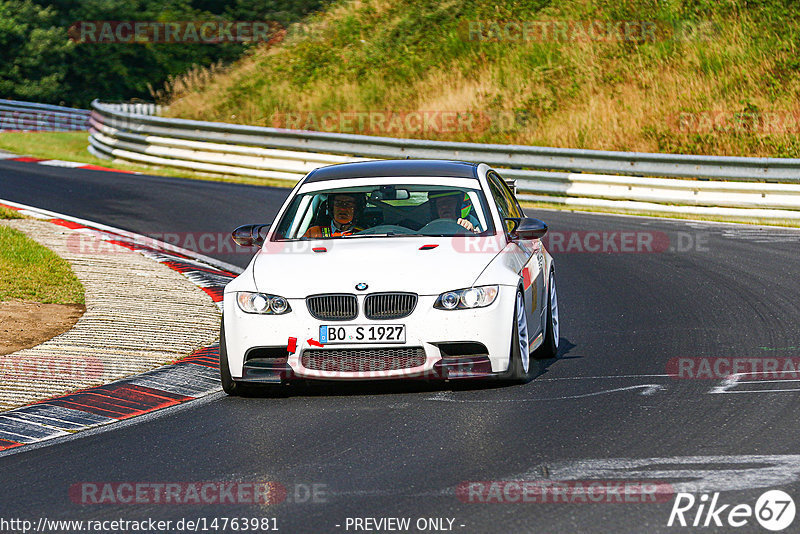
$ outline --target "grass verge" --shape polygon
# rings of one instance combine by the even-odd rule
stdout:
[[[0,225],[0,301],[17,299],[45,303],[68,304],[84,304],[84,288],[73,272],[69,263],[49,249],[37,243],[18,230]],[[0,219],[19,218],[12,210],[0,208]]]
[[[732,0],[619,1],[475,0],[339,0],[292,28],[280,45],[255,47],[230,68],[194,70],[173,79],[158,94],[173,116],[191,119],[429,139],[612,150],[746,156],[800,157],[800,106],[800,61],[798,55],[800,24],[795,0],[763,0],[747,2]],[[411,114],[457,113],[462,119],[446,123],[405,120]],[[622,34],[616,31],[624,24],[634,32]]]
[[[17,211],[0,206],[0,219],[21,219],[25,216],[20,215]]]

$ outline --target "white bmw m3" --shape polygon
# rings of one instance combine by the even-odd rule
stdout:
[[[558,350],[559,320],[553,260],[540,241],[548,227],[538,219],[526,218],[508,184],[488,165],[434,160],[391,160],[334,165],[314,170],[298,183],[280,209],[273,225],[257,224],[238,227],[232,235],[240,246],[261,246],[244,272],[225,287],[220,346],[220,367],[223,389],[233,395],[254,384],[281,384],[294,380],[369,380],[419,378],[433,380],[493,378],[511,382],[526,382],[533,374],[532,358],[554,358]]]

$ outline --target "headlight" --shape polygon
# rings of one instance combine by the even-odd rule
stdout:
[[[500,288],[495,284],[490,286],[482,286],[450,291],[440,294],[434,305],[434,308],[447,310],[462,309],[469,309],[485,307],[491,305],[496,298]]]
[[[263,314],[271,314],[278,315],[290,312],[291,310],[288,300],[282,297],[268,294],[249,292],[237,292],[237,302],[240,309],[246,313]]]

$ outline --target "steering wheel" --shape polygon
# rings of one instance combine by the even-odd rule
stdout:
[[[411,234],[415,234],[416,232],[408,228],[397,225],[380,225],[357,232],[353,235],[389,234],[406,235]]]
[[[473,234],[471,232],[456,222],[455,220],[447,218],[439,218],[428,223],[420,229],[418,233],[423,234],[427,233],[436,234],[444,234],[449,235],[463,233]]]

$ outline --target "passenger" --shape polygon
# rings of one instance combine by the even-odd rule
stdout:
[[[471,212],[472,205],[465,193],[461,191],[453,190],[449,191],[432,191],[428,193],[428,198],[432,203],[435,218],[442,219],[451,219],[466,229],[479,234],[479,223]]]
[[[327,201],[328,205],[326,214],[330,219],[330,225],[321,225],[310,227],[303,236],[310,238],[315,238],[349,236],[364,229],[356,226],[357,221],[363,212],[365,204],[365,200],[363,195],[355,193],[339,193],[329,195]]]

